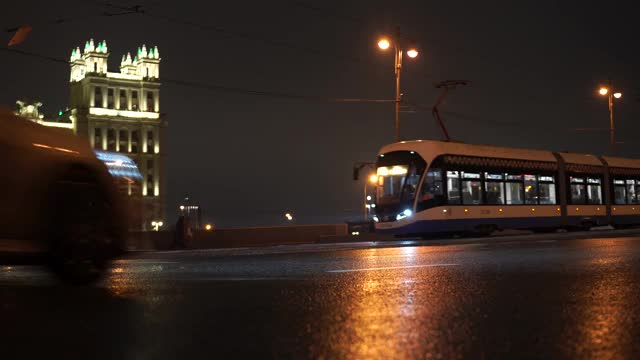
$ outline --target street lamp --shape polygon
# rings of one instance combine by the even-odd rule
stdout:
[[[375,207],[368,204],[367,201],[369,201],[373,198],[371,196],[367,194],[367,187],[368,183],[370,183],[374,185],[374,186],[377,185],[378,180],[378,176],[372,173],[364,183],[364,220],[367,221],[369,220],[369,212],[371,207]]]
[[[401,97],[400,86],[400,78],[402,65],[403,49],[400,42],[400,38],[399,29],[396,32],[395,38],[391,40],[387,38],[383,38],[378,41],[378,47],[383,50],[388,50],[393,43],[394,51],[394,64],[396,79],[395,115],[395,140],[396,142],[400,141],[399,125],[400,121],[399,117]],[[407,55],[411,58],[416,58],[418,55],[418,51],[412,47],[407,51]]]
[[[610,152],[612,156],[615,156],[615,137],[614,114],[614,98],[619,100],[622,96],[622,92],[615,90],[611,81],[610,80],[608,86],[602,86],[599,90],[600,95],[608,97],[608,103],[610,123]]]
[[[159,231],[159,228],[163,226],[163,222],[161,221],[152,221],[151,224],[153,228],[154,231]]]
[[[292,217],[291,213],[285,213],[285,217],[288,221],[292,221],[293,219],[293,215]]]

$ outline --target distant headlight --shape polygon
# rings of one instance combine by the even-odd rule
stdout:
[[[378,217],[374,215],[372,218],[373,218],[374,222],[379,222],[379,218]]]

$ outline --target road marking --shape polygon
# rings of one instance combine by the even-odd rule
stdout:
[[[329,270],[326,272],[333,273],[357,272],[366,271],[373,271],[382,270],[399,269],[414,268],[433,267],[456,266],[460,264],[444,263],[446,264],[435,264],[413,265],[404,266],[388,267],[367,268],[359,269],[353,269],[333,270]]]

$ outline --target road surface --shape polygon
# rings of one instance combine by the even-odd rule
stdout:
[[[105,280],[93,287],[71,287],[62,285],[39,267],[0,267],[0,346],[4,359],[31,358],[132,359],[303,358],[345,359],[442,358],[638,358],[640,351],[640,234],[628,232],[552,234],[476,239],[383,243],[324,244],[262,248],[138,253],[116,261]]]

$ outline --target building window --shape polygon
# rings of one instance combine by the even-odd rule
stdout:
[[[95,60],[94,63],[94,72],[96,72],[97,74],[98,70],[98,64]]]
[[[154,96],[153,92],[149,91],[147,93],[147,101],[146,99],[147,107],[147,111],[149,112],[153,112],[154,110]]]
[[[101,128],[95,128],[94,133],[94,148],[102,149],[102,132]]]
[[[114,96],[114,90],[113,88],[109,88],[108,90],[107,99],[107,107],[110,109],[114,109],[115,105]]]
[[[107,131],[107,150],[110,151],[115,151],[116,146],[114,145],[116,144],[115,137],[115,130],[111,128],[110,127]]]
[[[132,90],[131,92],[132,104],[132,110],[137,111],[139,110],[139,106],[138,93],[136,90]]]
[[[99,108],[103,107],[103,98],[102,89],[99,87],[95,87],[94,90],[94,107],[99,107]]]
[[[139,141],[138,131],[135,130],[131,132],[131,152],[134,153],[138,153],[138,139]]]
[[[128,131],[125,129],[123,129],[119,131],[119,151],[122,152],[128,152]]]
[[[153,131],[147,131],[147,140],[145,152],[150,153],[154,152],[153,151],[154,145],[154,135]]]
[[[120,109],[128,109],[127,98],[126,90],[120,90],[119,93],[119,103]]]

